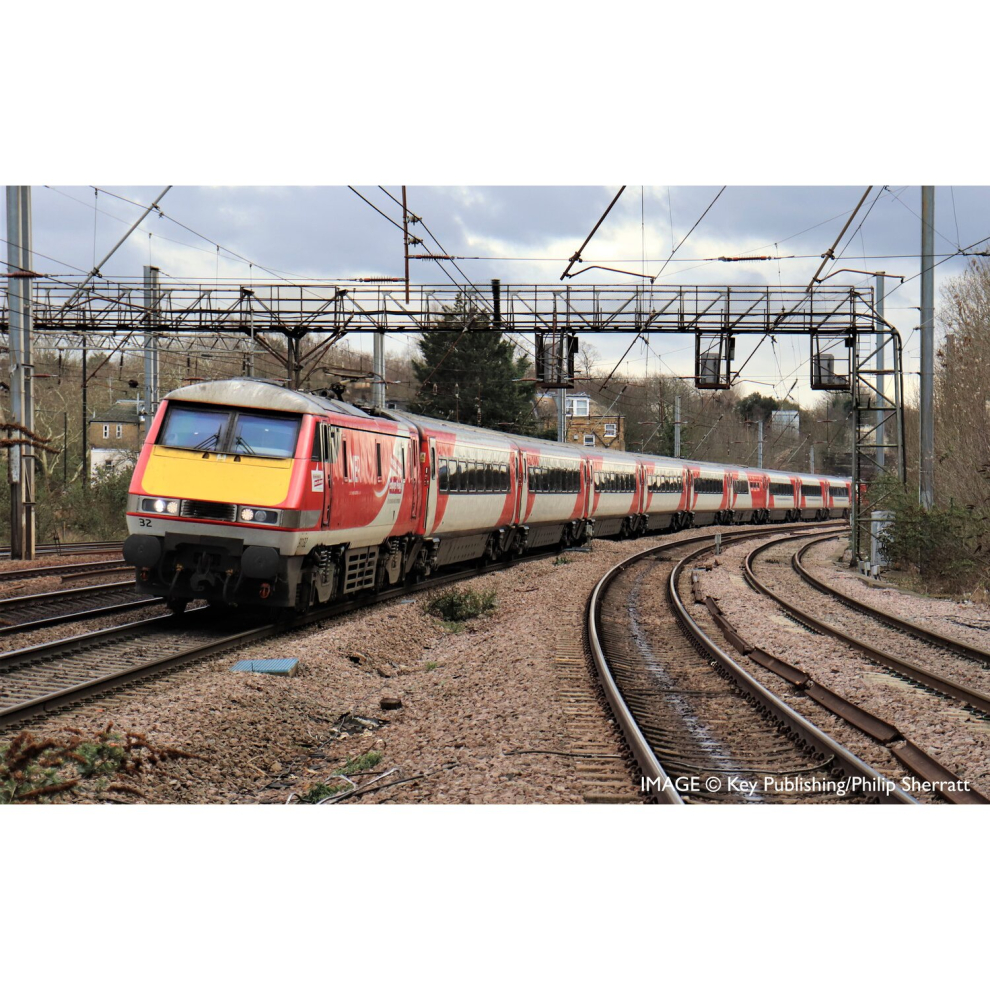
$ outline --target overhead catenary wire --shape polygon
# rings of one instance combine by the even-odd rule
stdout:
[[[650,280],[652,285],[660,277],[672,258],[701,222],[727,187],[724,184],[719,191],[690,229],[672,251],[658,273]]]

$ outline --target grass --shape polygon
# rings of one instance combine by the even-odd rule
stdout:
[[[497,597],[494,589],[478,592],[471,590],[448,589],[430,595],[423,606],[425,612],[442,620],[449,625],[459,625],[470,619],[496,611],[497,605]],[[461,628],[450,628],[450,632],[460,632]]]
[[[320,801],[351,789],[352,785],[346,781],[338,783],[331,783],[334,777],[344,776],[345,777],[371,769],[378,765],[384,754],[380,751],[372,750],[358,757],[349,758],[343,766],[334,770],[327,781],[315,784],[309,788],[298,798],[302,803],[316,804]]]
[[[553,566],[560,566],[569,564],[572,562],[571,558],[564,556],[558,556],[553,562]]]
[[[427,661],[424,666],[424,670],[428,672],[432,671],[438,668],[439,665],[438,662],[432,661]]]

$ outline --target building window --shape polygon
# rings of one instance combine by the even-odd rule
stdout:
[[[587,417],[589,414],[589,406],[590,400],[587,398],[568,398],[566,401],[566,411],[568,416]]]
[[[102,435],[104,439],[108,439],[110,434],[109,431],[110,429],[109,424],[103,424],[102,429]]]
[[[123,434],[123,428],[122,424],[117,424],[116,427],[115,434],[117,439],[122,438]]]
[[[617,436],[617,423],[606,423],[604,426],[604,436],[607,438],[613,438]]]
[[[583,444],[586,446],[595,446],[595,434],[584,434],[583,439]]]

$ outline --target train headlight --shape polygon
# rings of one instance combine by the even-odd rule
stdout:
[[[242,506],[239,512],[239,518],[243,521],[257,524],[272,525],[278,525],[280,514],[278,510],[267,508],[262,508]]]
[[[148,512],[153,512],[161,514],[178,515],[180,510],[180,501],[176,499],[152,498],[146,498],[141,500],[141,511]]]

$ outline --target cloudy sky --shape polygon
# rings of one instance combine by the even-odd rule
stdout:
[[[102,270],[109,277],[140,277],[143,264],[156,264],[172,279],[209,282],[215,279],[259,282],[349,279],[372,275],[402,275],[401,209],[386,193],[401,197],[400,186],[354,185],[392,223],[345,186],[174,186],[161,201],[162,216],[151,214]],[[461,257],[457,265],[473,283],[554,283],[620,186],[611,186],[408,186],[408,203],[446,252]],[[656,285],[806,285],[865,190],[865,186],[728,186],[668,263]],[[79,277],[103,257],[165,186],[34,185],[33,213],[37,271]],[[840,244],[841,257],[834,266],[906,277],[887,281],[886,313],[905,338],[908,372],[918,369],[920,186],[876,185]],[[655,274],[719,192],[719,186],[629,186],[582,255],[585,263]],[[974,250],[990,249],[990,187],[938,186],[936,190],[936,290],[962,271],[968,260],[952,254],[986,237]],[[808,341],[792,337],[765,344],[745,369],[744,388],[789,392],[806,397]],[[665,370],[689,376],[694,356],[691,337],[657,334],[633,347],[619,370],[620,376],[638,376],[663,364]],[[631,342],[628,334],[587,338],[601,355],[601,366],[610,371]],[[451,285],[451,280],[436,262],[412,261],[413,283]],[[634,276],[592,269],[568,281],[573,284],[642,282]],[[849,273],[835,276],[829,284],[872,284],[871,276]],[[774,261],[725,263],[709,259],[757,254],[773,256]],[[413,252],[441,252],[437,243],[420,228],[426,244]],[[746,337],[738,344],[740,361],[757,341]],[[400,337],[389,345],[394,350],[407,350],[409,339]],[[461,277],[448,262],[443,268],[458,281]],[[369,342],[359,335],[354,343],[365,348]]]

